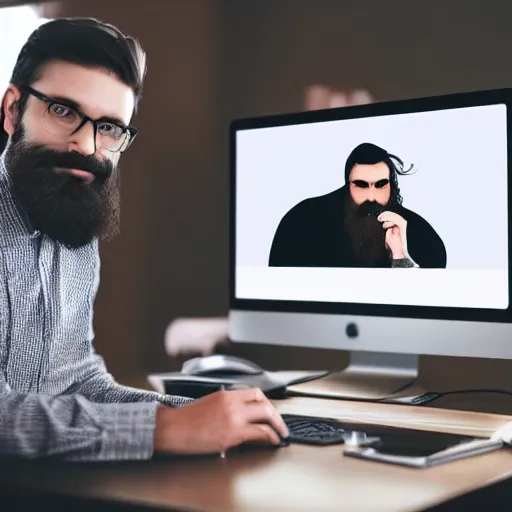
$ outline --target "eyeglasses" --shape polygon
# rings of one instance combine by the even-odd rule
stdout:
[[[108,118],[102,118],[95,120],[82,113],[75,107],[69,104],[64,101],[49,97],[29,86],[24,86],[22,89],[48,105],[44,115],[45,128],[51,133],[58,136],[68,137],[79,131],[88,121],[92,123],[94,131],[95,149],[100,148],[112,152],[124,152],[131,144],[135,138],[138,132],[136,128],[124,125]]]
[[[380,189],[384,188],[385,186],[389,185],[390,181],[389,179],[382,179],[375,182],[368,182],[364,180],[352,180],[350,183],[354,185],[355,187],[360,188],[369,188],[373,185],[375,188]]]

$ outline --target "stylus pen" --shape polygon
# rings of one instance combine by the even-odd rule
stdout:
[[[220,457],[224,459],[225,459],[226,455],[226,451],[224,450],[220,452]],[[220,385],[220,390],[225,390],[225,385],[223,384]]]

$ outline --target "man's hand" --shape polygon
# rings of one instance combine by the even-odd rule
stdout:
[[[408,258],[407,241],[406,233],[407,225],[407,221],[399,215],[393,212],[386,211],[379,215],[377,219],[381,222],[383,227],[386,231],[385,240],[386,245],[392,253],[393,260]]]
[[[203,454],[221,452],[247,442],[260,442],[279,445],[281,441],[279,434],[285,439],[290,435],[285,424],[275,408],[258,387],[240,390],[214,392],[181,408],[168,408],[160,405],[157,411],[154,451],[162,453],[189,454]]]

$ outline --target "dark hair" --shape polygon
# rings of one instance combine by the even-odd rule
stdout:
[[[10,83],[19,88],[30,85],[38,80],[43,66],[49,62],[58,60],[93,68],[102,68],[111,72],[121,81],[132,88],[135,96],[135,112],[142,93],[143,82],[146,72],[146,55],[138,41],[120,32],[116,27],[93,18],[60,18],[43,24],[31,34],[21,50],[11,76]],[[5,148],[9,136],[3,129],[3,107],[0,103],[0,154]],[[20,114],[23,112],[28,97],[23,92],[18,105]]]
[[[391,197],[396,203],[401,204],[403,200],[400,191],[398,183],[397,175],[405,175],[410,173],[413,169],[413,165],[408,169],[404,171],[404,165],[402,160],[398,157],[389,153],[381,147],[371,143],[362,143],[353,150],[347,159],[345,167],[345,182],[348,184],[350,172],[356,164],[364,164],[371,165],[383,162],[388,166],[390,173]]]

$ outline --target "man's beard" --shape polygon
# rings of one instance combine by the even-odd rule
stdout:
[[[17,127],[5,152],[5,163],[12,182],[14,195],[25,213],[32,227],[71,249],[80,247],[89,243],[95,238],[109,240],[119,233],[120,207],[120,174],[111,162],[106,160],[99,160],[93,156],[84,156],[77,152],[57,152],[40,145],[25,142],[23,128],[20,123]],[[80,169],[94,174],[94,179],[90,184],[68,173],[56,172],[55,168]]]
[[[356,205],[348,192],[345,203],[344,212],[344,224],[357,262],[360,266],[367,267],[390,267],[392,257],[390,251],[387,247],[385,242],[386,230],[382,227],[382,223],[377,220],[378,215],[384,211],[394,210],[390,204],[382,205],[376,202],[366,201],[360,205]]]

